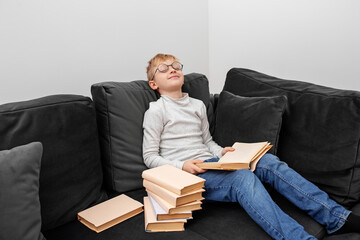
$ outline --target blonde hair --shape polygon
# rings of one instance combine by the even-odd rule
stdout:
[[[168,54],[160,54],[160,53],[156,55],[148,62],[148,65],[146,69],[147,71],[147,75],[148,81],[151,81],[154,76],[155,70],[160,63],[170,59],[175,61],[179,61],[178,60],[175,56]]]

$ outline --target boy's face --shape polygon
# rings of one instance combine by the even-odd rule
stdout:
[[[154,70],[155,76],[154,74],[153,80],[149,81],[149,84],[152,89],[156,90],[161,94],[165,94],[169,92],[177,91],[181,90],[181,88],[184,83],[184,76],[181,69],[178,69],[178,64],[173,62],[177,62],[177,61],[173,59],[169,59],[165,61],[160,63]],[[167,71],[161,71],[159,70],[163,70],[158,67],[162,64],[168,65],[168,67]],[[172,64],[174,65],[175,69],[173,68]],[[182,69],[182,64],[181,67]]]

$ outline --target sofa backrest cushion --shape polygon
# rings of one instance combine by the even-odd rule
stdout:
[[[150,88],[147,81],[141,80],[129,82],[105,82],[94,84],[91,89],[92,96],[95,103],[99,130],[100,141],[105,178],[106,187],[110,190],[120,193],[141,188],[142,184],[141,172],[147,168],[143,161],[142,152],[143,130],[142,126],[144,113],[148,109],[150,101],[155,101],[160,97],[158,93]],[[183,87],[184,92],[188,92],[189,96],[201,99],[208,108],[208,114],[212,119],[213,115],[210,100],[209,88],[207,79],[204,75],[193,73],[185,75],[185,83]]]
[[[231,146],[236,142],[244,142],[248,143],[269,141],[272,146],[268,153],[276,154],[282,121],[282,116],[285,110],[287,100],[285,96],[263,97],[245,97],[236,95],[226,91],[222,91],[219,96],[219,97],[216,109],[216,123],[213,138],[218,144],[224,147]]]
[[[359,153],[360,125],[360,92],[334,89],[304,82],[280,79],[247,69],[235,68],[228,72],[224,89],[238,95],[252,97],[285,95],[288,99],[288,105],[283,117],[282,128],[280,134],[278,156],[306,178],[310,180],[324,190],[334,199],[345,206],[350,207],[360,200],[360,157]]]
[[[102,173],[95,112],[91,98],[72,95],[54,95],[28,101],[0,105],[0,150],[8,149],[34,141],[42,142],[43,148],[43,154],[41,163],[39,192],[40,196],[42,227],[43,231],[54,228],[77,218],[76,214],[90,205],[104,199],[101,191],[102,181]]]

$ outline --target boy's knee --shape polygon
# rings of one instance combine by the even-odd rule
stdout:
[[[233,181],[231,185],[232,186],[232,190],[236,192],[236,194],[244,195],[244,194],[248,196],[248,197],[253,196],[256,192],[260,185],[262,185],[261,181],[258,178],[252,171],[243,169],[244,170],[240,170],[234,171],[233,176],[234,178],[232,179]]]
[[[267,153],[261,158],[257,166],[260,167],[275,167],[275,168],[282,165],[288,165],[284,162],[280,161],[280,159],[276,156],[272,154]]]
[[[245,169],[240,169],[242,170],[237,170],[232,173],[233,181],[236,185],[245,185],[250,183],[254,181],[256,177],[254,173],[252,171]]]
[[[272,154],[268,153],[267,153],[260,159],[259,163],[273,163],[278,162],[281,160],[278,157]]]

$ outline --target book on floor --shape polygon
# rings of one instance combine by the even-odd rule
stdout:
[[[143,186],[147,189],[155,193],[162,198],[171,204],[175,207],[186,204],[187,203],[195,201],[203,200],[202,194],[205,190],[203,188],[181,195],[179,195],[160,186],[156,184],[145,179],[143,181]]]
[[[195,164],[203,169],[226,170],[249,169],[252,171],[254,171],[258,162],[261,158],[272,146],[269,142],[245,143],[237,142],[232,146],[235,150],[231,152],[230,151],[220,158],[218,162],[207,162]]]
[[[184,231],[184,225],[187,221],[186,219],[182,219],[162,220],[157,220],[153,209],[149,199],[148,197],[144,197],[144,207],[145,215],[144,213],[145,219],[145,231],[150,232],[163,232],[180,231]]]
[[[130,218],[142,212],[143,212],[143,204],[123,194],[118,196],[96,205],[80,212],[77,215],[79,221],[94,231],[98,233],[113,226]]]
[[[160,186],[179,195],[183,195],[190,192],[203,188],[204,186],[205,179],[199,177],[182,170],[170,165],[165,165],[143,171],[142,176],[143,178]]]
[[[202,208],[201,206],[202,202],[200,201],[196,201],[186,204],[176,207],[169,203],[165,200],[163,199],[155,193],[147,189],[148,190],[146,190],[149,196],[150,196],[157,201],[158,204],[164,209],[166,213],[172,214],[179,213],[187,211],[192,211],[201,210]]]
[[[156,216],[156,220],[161,220],[178,219],[182,218],[187,219],[192,219],[192,213],[191,211],[187,211],[171,214],[167,213],[154,198],[151,197],[151,195],[148,195],[148,197],[151,203]]]

